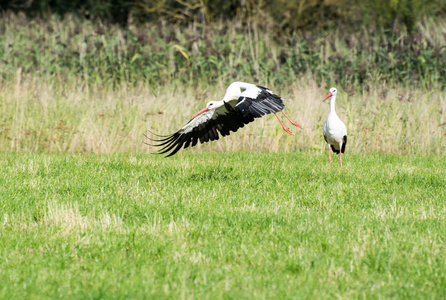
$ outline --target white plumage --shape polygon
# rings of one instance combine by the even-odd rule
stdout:
[[[335,104],[337,92],[336,88],[332,87],[329,91],[329,93],[323,101],[324,101],[330,98],[330,108],[327,120],[324,125],[323,131],[324,137],[328,145],[329,157],[329,171],[331,168],[331,154],[330,147],[335,153],[339,153],[339,159],[342,170],[342,159],[341,154],[345,152],[345,149],[347,141],[347,130],[345,125],[340,119],[336,113],[335,108]]]

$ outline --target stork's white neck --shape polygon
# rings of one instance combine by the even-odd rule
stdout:
[[[329,115],[332,114],[336,115],[335,107],[336,95],[333,95],[330,100],[330,106]]]
[[[233,82],[228,88],[232,86],[235,87],[239,88],[240,89],[246,89],[251,88],[257,86],[255,85],[250,83],[242,82]]]
[[[227,89],[225,94],[222,100],[226,101],[230,101],[239,98],[242,92],[242,89],[245,90],[256,86],[253,84],[242,82],[232,82]]]

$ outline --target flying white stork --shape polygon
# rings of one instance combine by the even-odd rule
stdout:
[[[284,112],[285,106],[282,98],[274,94],[268,89],[264,87],[248,83],[240,82],[233,82],[227,89],[223,99],[219,101],[211,101],[207,103],[205,107],[192,117],[192,118],[186,125],[176,132],[171,135],[165,136],[159,136],[161,139],[152,139],[146,136],[154,144],[147,144],[152,146],[163,147],[156,153],[161,154],[170,152],[167,157],[175,154],[183,147],[195,146],[198,141],[205,143],[209,141],[218,140],[220,134],[224,137],[237,130],[245,125],[266,114],[274,113],[285,131],[290,134],[293,133],[282,122],[277,114],[280,111],[295,126],[302,128],[297,122],[291,120]]]
[[[337,92],[337,88],[331,87],[328,94],[323,101],[325,101],[330,97],[330,108],[327,120],[324,125],[323,129],[323,133],[325,140],[328,144],[329,158],[329,171],[331,168],[331,157],[330,146],[334,153],[339,153],[339,159],[341,168],[342,170],[342,162],[341,153],[344,153],[347,141],[347,130],[345,125],[340,119],[336,113],[335,108],[335,104]]]

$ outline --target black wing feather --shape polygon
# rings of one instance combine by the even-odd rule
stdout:
[[[334,145],[330,145],[334,153],[339,154],[339,150],[337,149],[335,149]]]
[[[261,117],[266,114],[279,112],[285,108],[283,100],[280,96],[273,94],[263,87],[257,86],[260,90],[259,95],[255,98],[251,98],[243,96],[240,97],[237,102],[236,108],[240,109],[244,116],[251,114],[256,118]]]
[[[180,130],[165,138],[159,139],[153,139],[146,136],[146,138],[152,143],[147,143],[148,145],[158,147],[163,147],[156,153],[161,154],[165,154],[170,152],[166,157],[174,155],[182,148],[193,147],[200,141],[200,144],[219,139],[219,135],[225,136],[229,135],[231,131],[234,132],[255,120],[253,115],[248,115],[244,116],[242,112],[238,108],[234,108],[229,104],[225,102],[225,107],[228,113],[219,115],[215,119],[210,119],[204,123],[200,124],[187,133],[184,133]]]
[[[346,134],[343,138],[343,142],[342,146],[341,153],[344,153],[345,151],[346,146],[347,142],[347,136]]]

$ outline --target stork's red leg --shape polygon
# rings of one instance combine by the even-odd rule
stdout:
[[[278,120],[282,126],[285,131],[290,134],[293,135],[289,128],[288,128],[285,126],[284,125],[278,116],[277,113],[274,113],[276,116]]]
[[[281,111],[286,118],[295,126],[300,127],[298,128],[302,128],[302,126],[297,123],[297,122],[290,119],[284,111],[283,109],[282,111]]]
[[[341,153],[341,149],[339,153],[339,158],[341,169],[342,171],[342,162]]]

